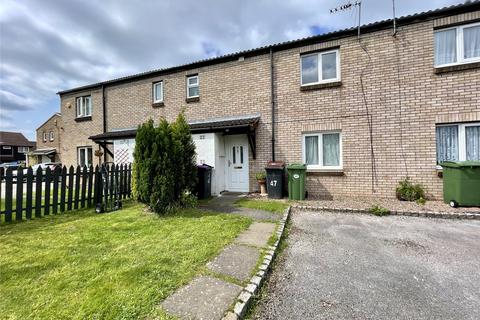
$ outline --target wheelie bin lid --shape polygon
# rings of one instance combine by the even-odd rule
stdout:
[[[443,167],[453,168],[472,167],[480,167],[480,161],[446,161],[439,164]]]
[[[307,168],[305,164],[297,163],[294,163],[287,165],[287,170],[306,170],[306,168]]]
[[[214,167],[207,164],[200,164],[196,166],[199,168],[204,169],[211,169]]]
[[[283,169],[285,166],[285,162],[281,161],[269,161],[266,166],[265,169]]]

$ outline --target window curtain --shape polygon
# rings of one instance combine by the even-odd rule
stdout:
[[[340,155],[339,134],[338,133],[334,134],[323,134],[323,166],[339,166],[340,162]]]
[[[465,28],[463,33],[464,41],[464,58],[469,59],[467,58],[471,58],[480,57],[480,26],[477,26],[473,27]]]
[[[437,159],[437,163],[440,163],[444,161],[458,161],[458,126],[440,126],[436,128],[436,137]]]
[[[305,156],[306,164],[309,165],[318,165],[319,163],[318,150],[318,136],[306,136],[305,139],[305,152],[306,158]]]
[[[466,129],[466,160],[480,161],[480,126],[467,126]]]
[[[450,29],[452,30],[440,31],[435,33],[435,65],[440,65],[445,64],[452,63],[457,61],[456,52],[456,29]]]

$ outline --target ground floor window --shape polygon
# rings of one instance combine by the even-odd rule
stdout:
[[[307,169],[342,169],[341,132],[325,132],[321,133],[303,134],[303,162],[307,165]]]
[[[88,166],[92,165],[92,158],[93,160],[92,151],[92,147],[79,147],[78,150],[78,165],[83,167],[84,166]]]
[[[444,161],[465,161],[467,160],[480,161],[480,123],[467,123],[463,124],[458,124],[438,125],[436,128],[436,139],[437,163],[440,163]]]

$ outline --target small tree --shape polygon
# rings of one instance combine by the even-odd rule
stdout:
[[[170,124],[163,118],[156,129],[153,125],[154,121],[150,120],[140,126],[137,132],[134,156],[134,194],[137,200],[148,204],[152,210],[158,213],[165,213],[182,206],[191,205],[191,194],[196,182],[195,149],[188,124],[182,112],[173,124]]]

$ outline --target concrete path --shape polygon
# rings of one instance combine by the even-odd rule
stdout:
[[[219,196],[215,197],[211,200],[206,203],[199,204],[199,208],[207,210],[241,215],[246,216],[252,218],[256,220],[265,220],[278,221],[281,219],[281,215],[271,212],[260,210],[239,207],[235,206],[235,202],[246,195],[242,193],[230,193],[224,193]]]
[[[253,319],[449,319],[480,319],[480,221],[454,220],[391,216],[383,217],[356,214],[295,211],[291,218],[292,224],[287,242],[287,246],[267,284],[267,293],[256,309]]]
[[[243,287],[237,284],[245,284],[254,272],[262,252],[268,245],[268,241],[276,229],[276,223],[266,222],[253,222],[250,227],[238,236],[234,243],[224,248],[219,255],[207,264],[208,274],[196,278],[188,285],[181,288],[163,301],[162,306],[169,313],[183,319],[221,319],[241,291]],[[255,210],[242,210],[241,213],[232,208],[234,202],[238,199],[238,195],[229,195],[221,200],[212,199],[213,205],[209,204],[206,209],[214,211],[221,211],[234,214],[240,214],[251,217],[255,217],[260,220],[273,220],[270,212]],[[274,214],[276,218],[281,216]]]

